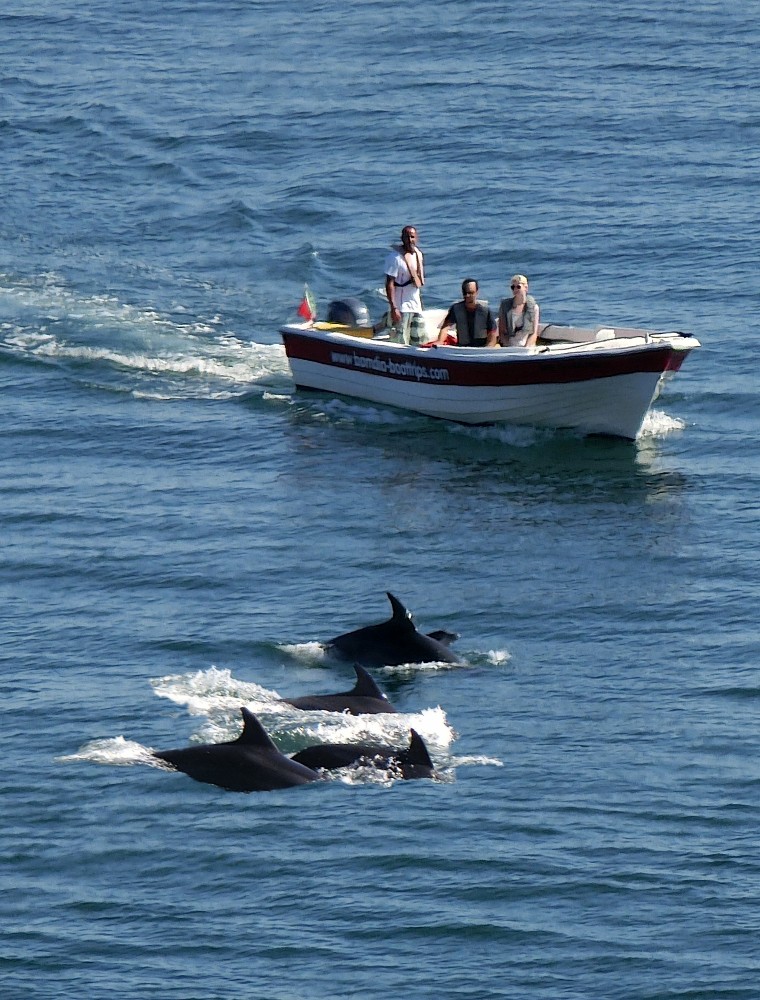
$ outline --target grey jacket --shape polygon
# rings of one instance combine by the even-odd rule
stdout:
[[[501,346],[509,346],[511,340],[517,335],[527,335],[532,332],[538,307],[535,298],[529,294],[526,297],[525,307],[522,318],[522,324],[515,329],[513,327],[513,318],[511,313],[513,298],[508,298],[501,301],[499,311],[499,317],[503,320],[507,334],[506,338],[500,337]]]
[[[466,306],[464,302],[460,301],[451,306],[450,312],[456,323],[458,346],[478,346],[485,345],[489,331],[488,327],[491,315],[487,306],[479,301],[473,315],[473,337],[470,341]]]

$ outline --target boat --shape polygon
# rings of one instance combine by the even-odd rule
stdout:
[[[624,327],[585,328],[542,323],[536,347],[460,347],[453,343],[438,346],[435,341],[446,310],[430,309],[423,314],[429,340],[417,347],[394,342],[368,324],[365,311],[363,325],[351,324],[351,310],[331,310],[327,323],[311,319],[283,325],[280,331],[295,387],[347,396],[468,425],[508,424],[567,429],[586,435],[602,435],[636,440],[647,413],[666,380],[677,372],[690,352],[701,345],[694,336],[677,331],[661,331]],[[336,314],[342,322],[331,321]]]

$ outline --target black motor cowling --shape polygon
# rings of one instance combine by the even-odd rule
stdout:
[[[369,327],[371,324],[367,307],[361,300],[355,297],[349,297],[330,302],[327,309],[327,322],[354,327]]]

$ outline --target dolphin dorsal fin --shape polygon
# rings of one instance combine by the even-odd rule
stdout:
[[[433,768],[433,764],[425,743],[421,736],[412,728],[410,732],[409,759],[409,763]]]
[[[242,733],[235,742],[241,744],[252,746],[257,746],[277,750],[276,746],[255,715],[246,708],[241,706],[241,712],[244,722],[244,727]]]
[[[407,629],[416,630],[414,625],[412,613],[390,592],[386,592],[392,608],[392,622]]]
[[[358,663],[354,663],[354,669],[357,676],[357,680],[356,684],[350,693],[351,695],[365,697],[387,700],[386,696],[379,687],[367,670]]]

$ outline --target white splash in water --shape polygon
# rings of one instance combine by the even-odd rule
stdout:
[[[276,647],[294,659],[306,663],[311,663],[324,661],[327,657],[327,653],[323,644],[315,641],[293,644],[282,644]]]
[[[240,709],[242,705],[265,720],[265,728],[290,738],[313,735],[317,742],[352,742],[361,741],[390,742],[403,747],[408,741],[409,731],[412,727],[428,742],[443,749],[457,737],[447,722],[445,713],[441,707],[426,708],[418,712],[352,716],[346,713],[300,710],[282,701],[277,692],[253,683],[236,680],[229,670],[213,667],[208,670],[184,675],[172,675],[151,681],[156,694],[186,708],[190,716],[207,718],[195,737],[201,742],[219,742],[235,738],[241,732]]]
[[[121,766],[131,766],[135,764],[156,764],[156,759],[151,754],[150,750],[137,742],[132,741],[119,737],[100,739],[92,741],[86,744],[76,753],[60,756],[55,759],[60,762],[84,761]]]
[[[491,650],[486,655],[489,662],[496,666],[500,666],[509,662],[512,657],[508,651],[504,650]]]
[[[638,436],[639,439],[646,438],[661,438],[678,431],[682,431],[686,426],[685,421],[672,417],[661,411],[657,410],[650,410],[646,416]]]
[[[408,677],[416,674],[433,673],[461,669],[464,664],[439,661],[431,661],[429,662],[417,662],[385,666],[381,668],[381,671],[386,674],[402,677]]]
[[[252,682],[239,681],[232,677],[231,670],[212,667],[205,671],[198,671],[192,674],[171,675],[152,680],[151,683],[157,696],[168,699],[176,704],[185,706],[191,716],[208,716],[221,714],[235,718],[235,724],[239,730],[239,707],[244,705],[254,712],[269,711],[279,700],[277,693]]]
[[[369,424],[395,426],[403,426],[416,419],[413,414],[408,414],[398,410],[378,408],[368,404],[336,398],[319,402],[319,407],[324,415],[334,420],[349,421],[360,424]]]
[[[450,433],[460,435],[483,442],[494,442],[518,448],[529,448],[556,435],[556,431],[552,429],[502,424],[486,426],[470,426],[455,424],[445,424],[446,428]]]

